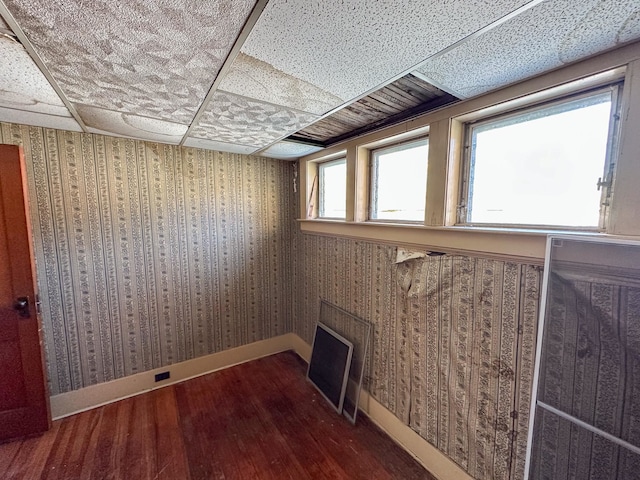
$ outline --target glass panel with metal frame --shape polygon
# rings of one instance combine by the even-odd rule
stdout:
[[[548,239],[545,264],[527,455],[527,478],[580,478],[598,480],[637,478],[640,465],[640,333],[640,242],[584,236],[552,235]]]
[[[342,414],[344,400],[346,392],[353,351],[353,344],[329,327],[321,322],[317,322],[312,347],[312,352],[307,371],[307,377],[338,414]]]
[[[349,369],[349,378],[343,404],[343,414],[355,425],[359,404],[359,400],[364,374],[365,366],[368,362],[369,347],[371,327],[370,323],[325,300],[321,300],[319,319],[320,323],[329,327],[353,344],[353,351],[351,365]]]

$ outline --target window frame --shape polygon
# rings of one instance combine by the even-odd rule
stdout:
[[[429,135],[424,135],[384,145],[371,149],[369,152],[368,166],[369,170],[369,184],[367,199],[367,222],[400,224],[423,225],[425,222],[424,215],[421,220],[395,219],[382,219],[372,218],[374,201],[374,196],[376,189],[377,171],[375,157],[381,152],[388,152],[392,153],[400,151],[405,147],[412,145],[418,145],[420,144],[429,146]],[[427,168],[427,172],[425,176],[425,196],[423,200],[423,206],[426,214],[427,202],[426,194],[428,186],[428,154],[426,160]]]
[[[601,232],[606,232],[609,214],[610,200],[612,196],[616,162],[615,160],[619,146],[621,101],[624,84],[624,79],[618,79],[607,84],[573,92],[542,101],[532,101],[516,108],[477,118],[464,122],[463,127],[463,149],[459,182],[459,194],[456,207],[456,226],[507,229],[530,229],[550,231],[571,231],[592,233]],[[471,171],[474,161],[472,157],[474,151],[472,141],[474,128],[481,126],[522,116],[526,114],[538,112],[568,103],[600,94],[607,92],[611,92],[611,108],[606,150],[602,174],[599,180],[600,201],[599,218],[598,226],[591,227],[541,224],[511,223],[494,223],[474,222],[470,221],[468,207],[471,190]]]
[[[345,216],[343,217],[327,216],[323,215],[323,207],[324,205],[323,200],[325,195],[323,186],[324,170],[327,167],[345,164],[345,196],[346,198],[347,182],[347,173],[346,175],[347,161],[346,156],[341,156],[341,157],[317,163],[317,173],[318,177],[317,188],[317,203],[318,201],[317,216],[318,219],[336,220],[346,220],[346,200],[345,203]]]
[[[418,115],[414,118],[330,145],[320,151],[301,157],[299,165],[300,179],[298,197],[299,216],[297,220],[301,234],[320,235],[451,253],[479,254],[502,259],[516,259],[541,265],[544,257],[547,234],[565,231],[575,233],[568,229],[474,226],[456,224],[464,143],[464,123],[577,92],[623,80],[624,86],[620,100],[620,112],[617,149],[613,158],[616,168],[606,230],[600,233],[582,231],[583,235],[640,237],[640,224],[637,220],[637,207],[640,203],[640,164],[637,160],[637,153],[640,149],[640,136],[636,134],[640,126],[640,42],[635,42],[475,97],[470,98]],[[427,208],[424,225],[368,222],[366,218],[368,193],[368,154],[372,148],[419,136],[429,133],[430,143],[429,154]],[[326,220],[317,218],[317,163],[347,155],[347,220]]]

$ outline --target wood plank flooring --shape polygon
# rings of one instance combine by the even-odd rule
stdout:
[[[293,352],[285,352],[134,397],[54,422],[51,430],[42,436],[0,445],[0,479],[242,479],[412,479],[435,480],[426,470],[361,414],[355,427],[333,411],[326,402],[305,379],[305,364]]]

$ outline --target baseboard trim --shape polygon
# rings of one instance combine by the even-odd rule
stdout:
[[[359,407],[372,421],[421,464],[433,475],[440,480],[474,480],[464,470],[419,435],[408,426],[404,424],[391,412],[366,392],[362,389],[359,400]],[[311,346],[297,335],[293,334],[291,348],[304,360],[308,363],[311,356]]]
[[[280,352],[292,350],[308,363],[311,356],[311,346],[296,334],[290,333],[284,335],[179,363],[54,396],[50,397],[52,416],[55,420],[180,382],[199,376]],[[473,480],[466,472],[401,421],[367,392],[363,390],[360,396],[359,407],[371,420],[436,477],[440,480]],[[155,383],[155,374],[170,371],[171,379]]]
[[[132,375],[122,378],[50,397],[51,410],[54,421],[65,417],[147,392],[242,363],[291,349],[296,342],[294,333],[280,336],[186,361],[160,368]],[[155,382],[155,374],[170,371],[170,379],[163,381]]]
[[[454,462],[402,422],[385,407],[363,390],[361,392],[359,404],[361,410],[380,428],[409,453],[433,475],[440,480],[473,480],[473,478]]]

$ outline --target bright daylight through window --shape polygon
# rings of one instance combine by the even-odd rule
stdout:
[[[599,188],[611,178],[608,159],[611,146],[617,87],[609,87],[593,93],[572,98],[561,102],[477,123],[468,127],[468,140],[470,144],[461,208],[460,223],[483,224],[555,226],[597,228],[601,222],[601,206],[609,192]]]
[[[372,151],[371,166],[371,177],[370,220],[423,222],[425,217],[426,186],[427,178],[428,150],[428,139],[422,139]]]
[[[319,217],[324,218],[335,218],[344,219],[346,216],[346,158],[335,160],[318,164],[319,184],[319,191],[318,195],[319,205]]]

